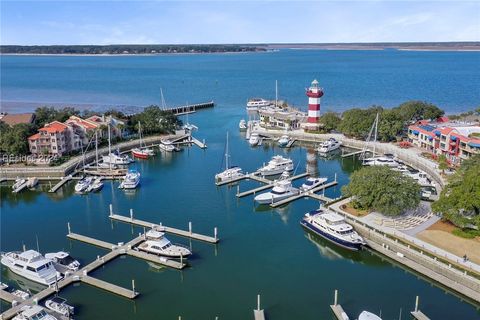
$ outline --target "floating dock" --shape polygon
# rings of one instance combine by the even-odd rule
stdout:
[[[13,301],[19,302],[19,303],[23,301],[23,299],[5,290],[0,290],[0,299],[10,303],[11,304],[15,302]]]
[[[99,288],[118,295],[129,299],[133,299],[137,297],[139,293],[133,290],[127,289],[124,288],[107,282],[102,280],[85,275],[81,276],[81,281],[92,286]]]
[[[72,175],[68,175],[68,176],[63,177],[57,184],[48,191],[50,193],[54,193],[65,184],[69,181],[72,180],[73,176]]]
[[[419,310],[417,311],[412,311],[411,314],[415,319],[420,320],[430,320],[430,318],[428,317],[420,311]]]
[[[255,194],[261,191],[272,188],[274,186],[275,182],[274,180],[269,180],[258,176],[258,173],[254,173],[253,175],[249,175],[249,178],[256,180],[263,183],[267,184],[253,189],[242,192],[237,192],[237,197],[241,198],[252,194]],[[310,174],[305,172],[305,173],[300,174],[289,178],[287,180],[291,181],[299,179],[307,176]]]
[[[325,196],[316,194],[315,192],[321,191],[336,185],[339,183],[336,180],[331,182],[324,184],[320,186],[304,192],[300,191],[300,193],[289,198],[275,202],[269,205],[273,208],[281,206],[301,198],[308,197],[310,197],[324,202],[327,204],[333,201],[334,199],[329,198]]]
[[[26,187],[27,189],[28,181],[27,179],[25,182],[16,188],[15,189],[14,188],[12,192],[14,193],[18,193],[25,189]]]
[[[189,231],[183,230],[149,222],[133,218],[133,211],[131,211],[131,215],[130,217],[114,214],[113,211],[112,205],[110,205],[110,214],[109,216],[111,219],[148,228],[156,229],[156,230],[181,236],[193,239],[215,244],[219,242],[219,238],[217,236],[217,230],[218,229],[214,228],[214,237],[204,235],[192,232],[191,228],[192,224],[189,222]]]
[[[190,104],[188,105],[175,107],[164,109],[164,111],[169,111],[175,114],[176,115],[180,115],[185,114],[197,112],[195,111],[208,108],[212,108],[216,105],[215,104],[213,100],[207,102],[195,104]]]
[[[330,305],[330,307],[333,313],[338,320],[342,320],[349,319],[348,315],[346,313],[343,309],[343,307],[339,304],[338,303],[338,290],[335,290],[334,293],[334,304],[332,305]]]
[[[198,146],[198,147],[202,149],[206,149],[207,148],[207,144],[206,146],[205,141],[202,142],[192,136],[191,135],[189,141],[194,144]]]

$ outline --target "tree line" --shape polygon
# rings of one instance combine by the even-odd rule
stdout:
[[[323,115],[320,120],[324,132],[340,131],[347,136],[359,139],[365,139],[368,135],[377,114],[378,112],[380,118],[378,126],[378,140],[386,142],[393,141],[404,133],[408,125],[423,119],[435,119],[444,115],[444,111],[433,104],[421,101],[409,101],[391,109],[386,109],[380,106],[372,106],[366,109],[355,108],[347,110],[341,114],[333,112],[328,112]]]

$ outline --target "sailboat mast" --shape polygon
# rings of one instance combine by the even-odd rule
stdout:
[[[226,147],[225,155],[226,171],[229,167],[228,158],[229,157],[228,152],[229,152],[228,150],[229,146],[228,142],[229,144],[229,133],[227,130],[227,134]]]
[[[139,138],[140,142],[139,143],[139,147],[141,150],[142,144],[142,139],[141,128],[141,124],[142,123],[138,122],[138,126]]]
[[[279,106],[278,105],[278,82],[276,79],[275,84],[275,107]]]
[[[110,127],[110,123],[109,121],[107,125],[108,129],[108,141],[109,157],[109,169],[112,170],[112,165],[111,167],[112,162],[112,158],[111,145],[111,138]]]
[[[95,148],[96,160],[96,164],[98,168],[99,159],[98,158],[98,132],[96,129],[95,134]]]
[[[377,139],[378,127],[379,113],[377,113],[375,121],[374,139],[373,154],[373,156],[375,156],[376,146]]]

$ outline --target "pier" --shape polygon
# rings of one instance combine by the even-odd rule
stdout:
[[[269,205],[273,208],[281,206],[291,202],[298,199],[305,197],[310,197],[324,202],[327,204],[333,201],[334,199],[329,198],[325,196],[316,194],[314,193],[316,192],[327,189],[328,188],[334,186],[338,183],[336,180],[322,185],[320,186],[304,192],[300,191],[298,195],[295,195],[289,198],[275,202]]]
[[[338,320],[343,320],[348,319],[348,315],[346,313],[343,309],[343,307],[339,304],[338,303],[338,290],[335,290],[334,297],[334,304],[332,305],[330,305],[330,307],[333,313]]]
[[[195,104],[191,104],[183,106],[173,107],[164,109],[165,111],[169,111],[175,114],[176,115],[180,115],[192,113],[196,112],[196,110],[199,110],[208,108],[212,108],[216,105],[215,104],[213,100],[207,102]]]
[[[68,175],[68,176],[63,177],[59,182],[48,191],[50,193],[54,193],[65,184],[69,181],[72,180],[73,176],[72,175]]]
[[[272,188],[274,186],[275,182],[274,180],[270,180],[260,177],[258,177],[258,173],[254,173],[254,174],[247,176],[250,178],[266,184],[266,185],[242,192],[237,192],[236,196],[240,198],[243,197],[253,194],[255,194],[261,191]],[[286,180],[293,181],[307,176],[310,174],[305,172],[305,173],[300,174],[289,178]]]
[[[217,228],[214,228],[214,237],[204,235],[192,232],[192,224],[193,223],[189,222],[189,229],[188,231],[166,226],[162,224],[157,224],[133,218],[133,210],[130,210],[130,217],[119,215],[113,213],[113,207],[110,203],[110,213],[109,218],[115,220],[122,222],[136,225],[147,228],[151,228],[159,231],[174,234],[180,236],[210,243],[215,244],[219,242],[219,239],[217,235]]]
[[[260,295],[257,295],[257,308],[253,310],[254,314],[254,320],[265,320],[265,314],[263,309],[261,309],[260,304]]]
[[[121,296],[129,299],[133,299],[137,297],[139,293],[133,290],[126,289],[122,287],[112,284],[102,280],[85,275],[81,277],[81,281],[92,286],[96,287]]]
[[[11,192],[15,193],[18,193],[25,189],[26,187],[27,189],[28,181],[27,179],[26,181],[16,188],[12,190],[14,191]]]

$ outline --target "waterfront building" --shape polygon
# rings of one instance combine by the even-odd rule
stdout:
[[[447,117],[443,117],[434,121],[428,121],[422,120],[408,127],[408,141],[414,145],[427,151],[437,156],[442,154],[446,156],[450,163],[454,164],[458,164],[463,160],[468,158],[475,154],[480,154],[480,123],[454,122],[450,122]]]
[[[50,122],[43,127],[39,129],[37,133],[28,138],[30,152],[34,155],[43,155],[61,156],[69,152],[80,149],[82,142],[80,136],[74,133],[73,127],[57,121]]]
[[[319,87],[318,81],[316,79],[312,81],[310,88],[306,89],[306,94],[308,98],[308,116],[307,123],[303,124],[303,128],[308,131],[317,131],[320,126],[319,122],[320,118],[320,105],[321,97],[324,95],[323,88]]]
[[[275,129],[294,130],[300,128],[301,124],[305,122],[307,117],[306,113],[291,107],[265,107],[258,110],[259,118],[260,118],[259,125],[264,128],[271,129]]]
[[[31,113],[11,114],[6,114],[2,113],[1,115],[0,113],[0,121],[5,123],[10,126],[12,126],[18,124],[33,124],[35,120],[35,114]]]

